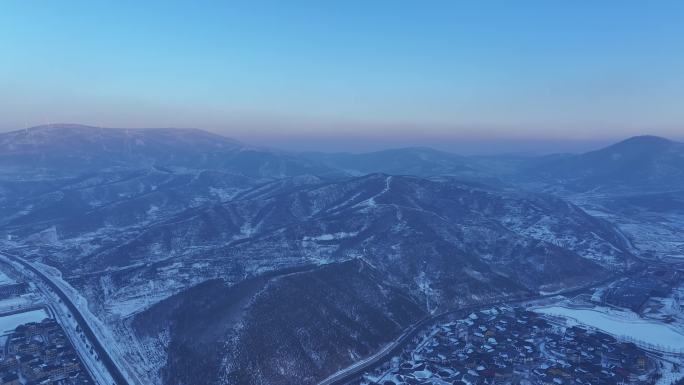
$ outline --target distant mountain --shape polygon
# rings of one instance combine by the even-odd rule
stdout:
[[[67,124],[54,124],[0,134],[0,175],[21,172],[62,175],[115,169],[158,168],[179,171],[190,169],[218,170],[252,178],[279,178],[305,174],[327,175],[335,172],[323,166],[288,153],[249,146],[219,135],[196,129],[126,129],[106,128]]]
[[[19,238],[58,223],[61,237],[67,237],[86,232],[104,231],[121,232],[130,227],[161,219],[171,214],[212,201],[228,200],[239,192],[260,184],[257,180],[243,176],[225,172],[209,170],[177,173],[152,168],[129,170],[93,172],[72,177],[38,181],[32,180],[0,181],[0,227]]]
[[[202,151],[233,150],[245,147],[240,142],[201,130],[195,129],[162,128],[156,129],[122,129],[97,127],[73,124],[53,124],[34,127],[0,134],[0,147],[4,155],[37,154],[41,153],[50,155],[87,154],[109,154],[118,156],[171,157],[170,149],[181,150],[189,152]]]
[[[477,178],[482,176],[482,170],[477,163],[470,158],[429,148],[416,147],[412,148],[395,149],[373,152],[356,154],[348,153],[305,153],[300,155],[306,158],[320,162],[330,167],[342,170],[350,174],[359,176],[374,173],[382,173],[396,175],[412,175],[425,177],[443,175],[456,175],[466,178]]]
[[[637,136],[599,150],[577,155],[555,155],[533,159],[520,170],[521,175],[546,182],[552,185],[561,185],[574,191],[601,190],[616,190],[637,188],[651,190],[677,188],[681,189],[684,184],[684,144],[655,136]]]

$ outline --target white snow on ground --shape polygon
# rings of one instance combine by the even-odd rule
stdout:
[[[664,219],[652,222],[640,221],[629,222],[621,218],[622,222],[618,223],[620,229],[629,235],[639,250],[652,252],[662,257],[681,260],[684,256],[684,240],[681,236],[684,225],[684,216],[666,215]]]
[[[221,200],[223,201],[227,201],[231,199],[237,195],[241,190],[242,189],[234,188],[220,188],[210,187],[209,190],[210,194],[217,197]]]
[[[627,215],[614,213],[600,204],[601,200],[606,200],[606,196],[600,194],[596,195],[592,193],[566,197],[586,211],[590,215],[604,219],[616,225],[627,237],[637,252],[649,252],[661,257],[681,260],[684,256],[684,239],[681,235],[684,230],[684,215],[677,212],[651,212],[644,210]]]
[[[596,302],[600,302],[604,296],[607,289],[607,287],[601,287],[594,290],[594,292],[592,294],[591,300]]]
[[[132,364],[127,360],[128,356],[125,351],[112,334],[111,329],[104,325],[104,323],[90,311],[87,300],[74,288],[61,277],[61,272],[53,267],[37,262],[32,265],[41,271],[49,277],[51,281],[59,287],[70,299],[78,309],[102,345],[106,348],[109,355],[130,383],[135,384],[140,384],[145,383],[138,378],[139,373],[135,372]]]
[[[59,324],[61,325],[85,366],[97,384],[102,385],[113,384],[113,380],[101,361],[95,358],[95,354],[91,354],[89,342],[84,338],[82,332],[79,331],[75,319],[71,316],[69,311],[53,291],[47,288],[43,281],[22,265],[16,262],[10,260],[0,253],[0,260],[11,265],[25,277],[29,279],[33,288],[37,289],[41,296],[48,304],[50,311]]]
[[[385,182],[385,186],[383,190],[377,194],[366,200],[354,206],[365,206],[370,208],[378,206],[375,200],[375,198],[379,197],[390,191],[391,186],[392,176],[387,176]]]
[[[666,320],[667,323],[682,333],[684,333],[684,282],[671,291],[667,297],[651,297],[644,307],[643,314],[645,318],[661,321]]]
[[[683,377],[683,373],[682,373],[681,369],[677,370],[673,367],[673,363],[668,361],[662,361],[663,365],[663,369],[661,371],[662,377],[657,381],[655,385],[671,385]]]
[[[532,225],[525,222],[521,222],[516,218],[508,218],[507,223],[508,228],[517,233],[561,247],[577,251],[579,255],[584,258],[596,261],[602,264],[611,265],[617,263],[617,256],[623,252],[610,243],[605,241],[602,237],[593,232],[579,236],[571,232],[565,232],[558,229],[559,224],[558,217],[543,215]],[[519,217],[524,219],[524,214]]]
[[[171,266],[158,269],[158,279],[146,281],[139,281],[124,287],[117,287],[111,283],[109,277],[105,276],[101,277],[101,284],[104,289],[104,296],[101,303],[106,313],[98,318],[108,324],[113,321],[129,317],[170,296],[182,290],[185,284],[190,285],[201,282],[201,280],[192,278],[187,271],[183,271],[176,267]]]
[[[329,241],[333,240],[349,238],[354,237],[359,234],[357,232],[337,232],[339,233],[328,234],[324,234],[317,236],[312,237],[306,236],[302,239],[305,241]]]
[[[616,337],[632,341],[647,348],[671,352],[684,352],[684,336],[668,325],[655,321],[641,319],[638,315],[632,312],[606,308],[583,309],[558,306],[535,308],[535,312],[549,315],[565,317],[580,324],[596,328]]]
[[[101,360],[96,358],[96,354],[90,351],[91,347],[90,343],[79,329],[78,324],[64,304],[60,302],[58,297],[52,292],[47,290],[44,286],[38,285],[44,295],[51,303],[50,308],[56,319],[63,329],[72,343],[79,357],[97,384],[103,385],[110,384],[115,384],[109,372],[105,367]]]
[[[304,250],[302,254],[309,262],[321,265],[329,263],[334,260],[333,253],[338,250],[338,245],[326,243],[326,241],[338,240],[356,237],[359,232],[338,232],[311,236],[305,236],[302,238],[301,245]],[[350,259],[355,256],[349,255]]]
[[[374,354],[364,359],[358,361],[354,363],[350,366],[339,371],[329,376],[329,377],[318,383],[320,385],[326,385],[332,383],[350,371],[373,360],[379,356],[390,350],[396,346],[396,341],[388,344],[387,344]]]
[[[250,237],[255,234],[257,230],[255,226],[253,226],[251,222],[247,221],[241,226],[240,231],[240,235],[236,238],[246,238]]]
[[[49,318],[49,315],[42,309],[39,309],[31,311],[13,314],[0,317],[0,333],[5,334],[11,333],[17,326],[28,323],[33,322],[39,322],[46,318]]]
[[[4,285],[16,283],[16,282],[0,270],[0,285]]]
[[[426,303],[426,307],[428,311],[432,314],[437,310],[438,301],[436,300],[431,304],[429,300],[437,295],[431,286],[431,281],[426,277],[425,272],[421,272],[419,276],[414,279],[416,283],[420,292],[424,295]]]
[[[32,305],[37,301],[35,297],[31,294],[26,294],[21,296],[12,297],[0,300],[0,312],[4,313],[5,312],[15,311],[19,309],[28,307]]]

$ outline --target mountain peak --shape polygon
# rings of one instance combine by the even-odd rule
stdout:
[[[593,154],[597,156],[610,155],[613,160],[617,157],[638,159],[647,156],[656,156],[668,152],[672,149],[677,146],[677,142],[661,137],[649,135],[635,136],[614,144],[603,149],[588,153],[587,155]]]
[[[658,136],[650,135],[640,135],[638,136],[634,136],[624,140],[615,144],[616,146],[627,145],[669,145],[675,142],[666,138]]]
[[[15,130],[6,134],[26,134],[47,133],[51,132],[56,133],[67,133],[86,136],[89,135],[100,135],[104,134],[133,136],[140,135],[165,134],[170,135],[187,135],[208,136],[225,140],[238,141],[211,132],[195,128],[177,128],[173,127],[157,128],[118,128],[94,126],[70,123],[57,123],[53,124],[40,125],[21,130]]]
[[[244,147],[241,143],[233,139],[199,129],[187,128],[157,128],[143,129],[109,128],[67,123],[42,125],[0,134],[0,146],[6,153],[17,152],[34,152],[41,153],[53,151],[61,151],[92,152],[96,150],[101,151],[116,151],[133,146],[143,147],[149,145],[165,146],[179,148],[186,147],[196,147],[210,149],[232,149]]]
[[[49,124],[34,126],[26,129],[26,131],[36,131],[59,130],[70,129],[81,130],[91,130],[100,129],[100,127],[86,125],[82,124],[70,123],[56,123],[54,124]]]

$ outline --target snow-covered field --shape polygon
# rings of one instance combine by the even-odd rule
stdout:
[[[0,270],[0,285],[4,285],[16,283],[15,281],[8,276],[4,272]]]
[[[26,294],[21,296],[12,297],[0,300],[0,312],[4,313],[7,312],[15,311],[19,309],[24,308],[31,306],[35,303],[38,302],[34,295],[30,294]]]
[[[642,209],[636,209],[629,215],[614,212],[608,208],[604,207],[603,201],[610,200],[609,196],[587,194],[565,197],[581,207],[590,215],[604,219],[616,225],[628,238],[638,254],[644,254],[674,260],[684,259],[684,239],[681,235],[684,230],[684,214],[676,212],[652,212]]]
[[[663,323],[655,321],[642,319],[632,312],[606,308],[583,309],[558,306],[536,308],[534,311],[539,313],[567,318],[570,323],[574,322],[601,330],[616,337],[631,341],[648,348],[672,352],[684,352],[684,335],[678,332],[673,328]]]
[[[684,283],[673,289],[667,297],[651,297],[644,307],[644,316],[647,318],[657,320],[665,320],[672,326],[684,334],[684,307],[682,304],[682,300],[684,297]]]
[[[33,322],[39,322],[46,318],[49,318],[49,315],[42,309],[37,309],[39,310],[34,310],[0,317],[0,333],[4,334],[11,333],[17,326],[28,323]]]

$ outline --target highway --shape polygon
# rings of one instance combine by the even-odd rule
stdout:
[[[582,287],[545,295],[534,295],[523,298],[497,301],[472,305],[451,310],[435,315],[429,316],[412,325],[392,342],[373,355],[355,363],[348,367],[335,373],[318,383],[318,385],[345,385],[359,378],[362,374],[379,367],[394,356],[398,355],[405,346],[425,327],[435,323],[448,316],[459,315],[464,316],[468,313],[482,309],[503,305],[513,305],[529,301],[560,296],[576,295],[581,294],[638,271],[638,267],[621,274],[612,275],[602,281]],[[37,276],[42,279],[49,288],[54,291],[72,314],[113,379],[116,385],[129,385],[128,381],[97,337],[79,310],[66,293],[46,275],[22,258],[0,250],[3,255],[27,268]]]
[[[68,309],[85,335],[101,361],[110,374],[116,385],[129,385],[128,381],[99,340],[79,310],[70,299],[67,294],[62,291],[50,278],[22,258],[0,250],[0,253],[10,259],[22,265],[44,281],[47,286],[58,296]]]
[[[535,300],[560,296],[570,296],[582,294],[626,276],[639,272],[639,266],[620,274],[612,275],[600,282],[551,294],[539,295],[516,299],[498,301],[472,305],[451,310],[435,315],[427,317],[411,326],[392,342],[373,355],[355,363],[348,367],[335,373],[318,383],[318,385],[346,385],[353,381],[358,379],[364,374],[379,367],[391,358],[400,354],[403,348],[425,327],[435,323],[448,316],[459,315],[463,316],[474,311],[504,305],[513,305]]]

